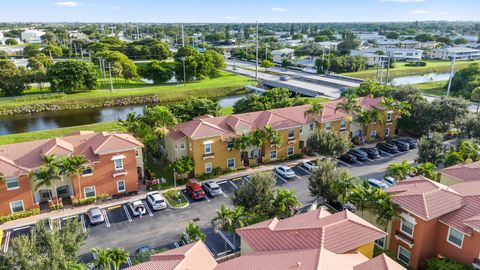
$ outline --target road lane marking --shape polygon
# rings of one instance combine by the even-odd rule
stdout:
[[[105,209],[102,209],[102,213],[104,217],[106,226],[109,227],[112,225],[110,224],[108,216]]]
[[[132,222],[132,219],[128,210],[126,206],[127,205],[123,205],[123,208],[126,214],[129,221],[130,222]]]
[[[341,161],[343,160],[337,159],[337,163],[338,162],[348,167],[348,168],[352,168],[353,167],[349,164],[346,164],[348,163]]]
[[[304,168],[302,167],[304,166],[297,166],[297,168],[298,168],[310,175],[312,174],[310,171]]]
[[[153,216],[153,214],[147,202],[145,202],[145,206],[147,211],[149,215],[149,216]]]
[[[238,189],[238,186],[237,185],[232,182],[234,181],[229,181],[230,184],[236,189]]]
[[[225,240],[230,247],[234,250],[236,249],[235,247],[230,241],[223,233],[221,230],[218,230],[218,234]]]
[[[6,253],[8,252],[9,243],[10,241],[11,231],[7,231],[5,237],[5,241],[3,249],[3,252]]]
[[[81,214],[80,217],[82,228],[83,232],[86,233],[86,229],[85,218],[83,214]]]

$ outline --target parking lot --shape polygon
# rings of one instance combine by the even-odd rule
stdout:
[[[196,201],[186,196],[191,205],[183,209],[173,209],[169,208],[157,211],[153,211],[148,203],[144,199],[143,202],[146,207],[146,214],[140,217],[135,217],[127,204],[119,205],[102,210],[105,220],[103,224],[91,225],[86,214],[82,214],[51,221],[53,228],[61,229],[66,219],[71,218],[79,219],[85,231],[90,232],[85,244],[80,251],[81,259],[86,262],[94,260],[89,250],[93,247],[103,248],[110,247],[122,247],[133,256],[137,248],[146,244],[151,248],[172,248],[183,245],[179,237],[189,222],[197,224],[207,236],[205,243],[214,256],[219,257],[239,250],[239,236],[234,240],[232,235],[221,231],[215,232],[210,223],[221,205],[232,206],[231,199],[235,190],[239,188],[248,179],[243,177],[218,182],[224,194]],[[382,178],[386,168],[392,161],[400,162],[406,160],[413,161],[418,151],[414,149],[406,152],[394,154],[382,153],[381,158],[352,164],[341,162],[337,163],[339,167],[346,168],[355,176],[363,178]],[[303,165],[299,164],[292,168],[296,174],[295,178],[287,179],[277,174],[276,187],[284,188],[295,191],[297,197],[303,206],[311,204],[315,199],[309,195],[307,180],[311,173]],[[24,227],[5,231],[1,251],[7,252],[13,238],[31,231],[30,227]],[[185,190],[181,190],[185,194]]]

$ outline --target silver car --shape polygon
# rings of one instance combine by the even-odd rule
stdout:
[[[216,182],[212,181],[206,181],[208,182],[204,182],[202,185],[203,190],[211,196],[213,197],[219,195],[221,195],[223,192],[219,185]]]
[[[166,202],[164,198],[159,192],[155,191],[147,193],[146,201],[149,203],[153,210],[158,210],[165,209],[167,206]]]
[[[288,179],[296,177],[296,174],[290,167],[286,166],[278,166],[276,167],[275,168],[275,172],[281,176]]]
[[[92,208],[90,208],[86,213],[88,217],[91,224],[97,224],[102,223],[105,221],[104,216],[100,208],[96,207]]]
[[[142,201],[141,200],[138,200],[131,202],[128,204],[133,214],[133,216],[145,215],[146,213],[146,208]]]

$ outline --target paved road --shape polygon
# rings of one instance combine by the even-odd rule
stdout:
[[[122,247],[133,255],[137,248],[143,245],[147,245],[152,248],[166,247],[171,248],[182,245],[179,236],[189,222],[195,222],[207,235],[206,244],[214,256],[221,257],[225,252],[225,242],[228,253],[239,249],[238,236],[234,242],[233,236],[226,233],[217,233],[213,231],[210,222],[222,204],[230,207],[233,193],[246,179],[237,178],[223,181],[218,183],[224,191],[224,195],[199,201],[190,200],[190,206],[184,209],[166,209],[154,212],[149,207],[147,213],[144,217],[133,217],[132,213],[126,205],[121,205],[104,210],[107,223],[92,226],[84,214],[70,217],[80,219],[85,229],[89,231],[89,236],[85,245],[80,249],[81,259],[90,262],[93,258],[90,252],[91,247]],[[413,161],[418,151],[415,149],[410,151],[393,155],[383,153],[381,159],[367,161],[350,165],[339,163],[339,167],[348,169],[352,175],[364,178],[382,178],[387,165],[393,161],[400,162],[404,160]],[[288,180],[278,176],[276,186],[293,190],[303,206],[313,203],[314,198],[310,196],[307,185],[307,179],[311,173],[300,164],[292,168],[298,176],[294,179]],[[30,227],[24,227],[6,231],[5,236],[9,238],[0,250],[8,250],[8,242],[19,235],[29,233]],[[52,224],[59,224],[60,229],[66,218],[59,220],[52,220]]]

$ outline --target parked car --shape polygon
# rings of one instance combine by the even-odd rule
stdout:
[[[135,200],[137,201],[133,201],[128,204],[133,214],[133,216],[138,216],[147,214],[146,213],[146,208],[142,201],[140,200]]]
[[[149,252],[150,254],[151,250],[150,247],[147,245],[142,245],[144,246],[140,246],[136,251],[135,254],[137,255]]]
[[[365,152],[370,159],[373,159],[380,158],[380,154],[377,148],[375,147],[366,148],[368,147],[362,147],[364,148],[359,148],[364,152]]]
[[[158,210],[165,209],[167,206],[165,199],[159,192],[155,191],[147,193],[146,200],[152,208],[154,210]]]
[[[409,143],[406,142],[402,140],[398,139],[395,139],[391,142],[394,144],[395,144],[400,151],[406,151],[410,150]]]
[[[286,166],[278,166],[276,167],[275,168],[275,172],[281,176],[288,179],[288,178],[292,178],[296,177],[296,174],[290,167]]]
[[[389,186],[390,187],[392,187],[396,185],[396,181],[393,177],[387,176],[389,177],[385,177],[382,181],[383,182]]]
[[[367,180],[368,182],[371,186],[383,189],[388,188],[388,185],[385,183],[377,179],[371,178]]]
[[[312,160],[308,161],[303,161],[302,164],[304,167],[310,171],[312,171],[316,169],[317,168],[318,168],[316,161]]]
[[[356,211],[356,209],[354,205],[349,202],[347,202],[344,206],[341,202],[335,201],[328,201],[327,204],[333,208],[338,211],[342,211],[346,209],[353,213],[357,212]]]
[[[348,153],[353,155],[360,161],[364,161],[368,160],[368,154],[363,151],[359,149],[351,149]]]
[[[398,148],[395,144],[391,143],[377,143],[377,148],[382,151],[389,153],[394,154],[399,152]]]
[[[219,185],[214,181],[207,181],[202,184],[202,186],[203,190],[208,194],[213,197],[219,195],[223,194],[223,192]]]
[[[186,190],[188,194],[193,200],[197,200],[205,198],[205,193],[201,186],[198,182],[194,181],[192,181],[186,184]]]
[[[285,75],[281,75],[280,78],[281,81],[287,81],[291,78],[289,76]]]
[[[104,222],[105,220],[101,210],[99,207],[93,207],[95,208],[90,208],[86,213],[88,217],[91,224],[99,224]]]
[[[414,149],[418,147],[418,144],[416,140],[409,138],[404,138],[400,139],[400,140],[405,142],[409,144],[410,149]]]
[[[348,163],[354,163],[358,160],[357,159],[354,155],[347,153],[346,153],[341,156],[340,155],[340,160],[341,160]]]

